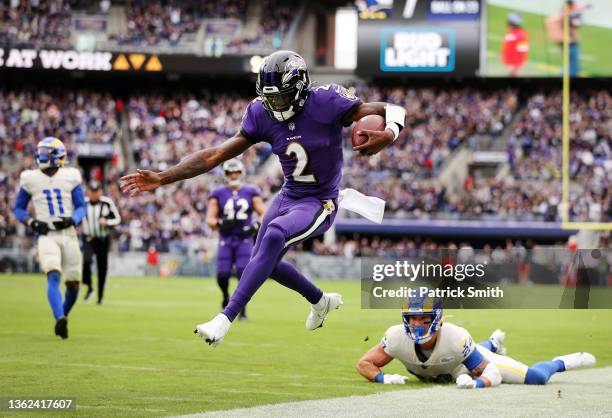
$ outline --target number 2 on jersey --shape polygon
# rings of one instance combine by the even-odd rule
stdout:
[[[42,191],[46,197],[50,215],[55,217],[55,211],[53,201],[53,197],[52,192],[54,193],[57,201],[57,205],[59,210],[59,215],[64,215],[64,211],[61,193],[61,191],[58,187],[54,189],[43,189]]]
[[[303,174],[307,167],[309,160],[308,154],[302,145],[297,142],[291,142],[287,147],[285,154],[290,157],[294,154],[297,160],[295,168],[291,176],[295,182],[309,183],[316,183],[316,177],[312,174]]]

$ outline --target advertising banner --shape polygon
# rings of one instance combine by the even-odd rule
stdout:
[[[416,76],[454,75],[471,77],[476,76],[479,66],[479,58],[481,2],[475,0],[465,1],[411,0],[387,0],[376,2],[356,2],[359,12],[357,73],[366,76],[396,77],[404,75]]]

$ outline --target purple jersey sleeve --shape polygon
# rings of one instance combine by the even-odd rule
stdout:
[[[214,189],[209,196],[209,200],[213,198],[220,202],[220,195],[223,188],[224,187],[218,187]]]
[[[321,121],[348,126],[352,123],[351,116],[362,102],[349,90],[337,84],[329,84],[327,85],[319,86],[312,88],[315,94],[313,95],[316,101],[316,108],[324,110],[320,114],[325,116],[327,120]]]
[[[260,191],[258,187],[253,185],[249,185],[248,187],[249,189],[249,193],[252,200],[253,197],[260,196]]]
[[[263,141],[264,136],[262,133],[258,122],[263,109],[263,106],[260,99],[255,99],[248,104],[242,119],[240,132],[245,137],[253,144]]]

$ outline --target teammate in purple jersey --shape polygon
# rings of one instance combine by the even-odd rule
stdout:
[[[124,192],[133,195],[205,173],[220,164],[240,154],[257,142],[264,141],[270,143],[274,153],[280,158],[285,178],[283,187],[266,212],[250,260],[245,269],[238,286],[224,310],[210,321],[196,326],[196,332],[212,346],[218,345],[229,330],[231,323],[267,278],[271,277],[282,285],[298,292],[312,305],[306,321],[306,329],[313,330],[321,327],[329,311],[342,305],[341,294],[324,293],[293,266],[282,259],[288,248],[308,238],[322,234],[329,228],[335,218],[342,164],[342,128],[368,115],[376,114],[385,117],[387,122],[385,131],[361,131],[368,141],[353,149],[363,155],[374,155],[392,143],[405,124],[406,113],[403,107],[377,102],[363,103],[349,91],[338,85],[311,86],[305,61],[297,53],[289,51],[277,51],[266,58],[259,71],[256,88],[258,97],[248,105],[243,118],[241,130],[223,144],[191,154],[175,166],[160,172],[141,170],[123,177],[121,187]]]
[[[253,237],[258,231],[261,217],[265,211],[265,206],[257,187],[241,183],[244,170],[243,164],[237,160],[233,159],[226,161],[223,165],[227,185],[216,188],[209,197],[206,218],[207,225],[212,229],[219,229],[219,242],[217,254],[217,282],[223,294],[222,308],[226,307],[229,301],[229,280],[234,266],[236,271],[236,276],[239,281],[250,258],[253,246]],[[240,320],[246,320],[246,306],[240,313]],[[254,220],[253,211],[257,216]]]

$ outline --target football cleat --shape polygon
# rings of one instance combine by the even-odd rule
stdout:
[[[501,355],[506,355],[507,350],[504,344],[506,333],[500,329],[496,329],[489,338],[493,345],[496,349],[495,353]]]
[[[311,305],[311,310],[306,321],[306,328],[309,330],[314,330],[323,326],[323,323],[329,311],[339,308],[343,303],[341,295],[336,293],[324,293],[320,301],[316,304]]]
[[[59,336],[63,339],[67,339],[68,337],[67,318],[65,317],[61,317],[56,321],[55,328],[55,335]]]
[[[202,339],[212,347],[216,347],[222,342],[230,327],[231,323],[225,314],[220,313],[210,321],[196,326],[194,333],[198,334]]]
[[[570,370],[590,367],[595,365],[596,361],[595,357],[591,354],[586,352],[579,352],[571,354],[556,357],[552,360],[561,360],[564,364],[566,370]]]
[[[239,321],[248,321],[248,318],[246,314],[246,309],[244,309],[240,312],[239,317]]]
[[[95,293],[95,291],[93,289],[89,288],[86,293],[84,297],[84,301],[88,301]]]

